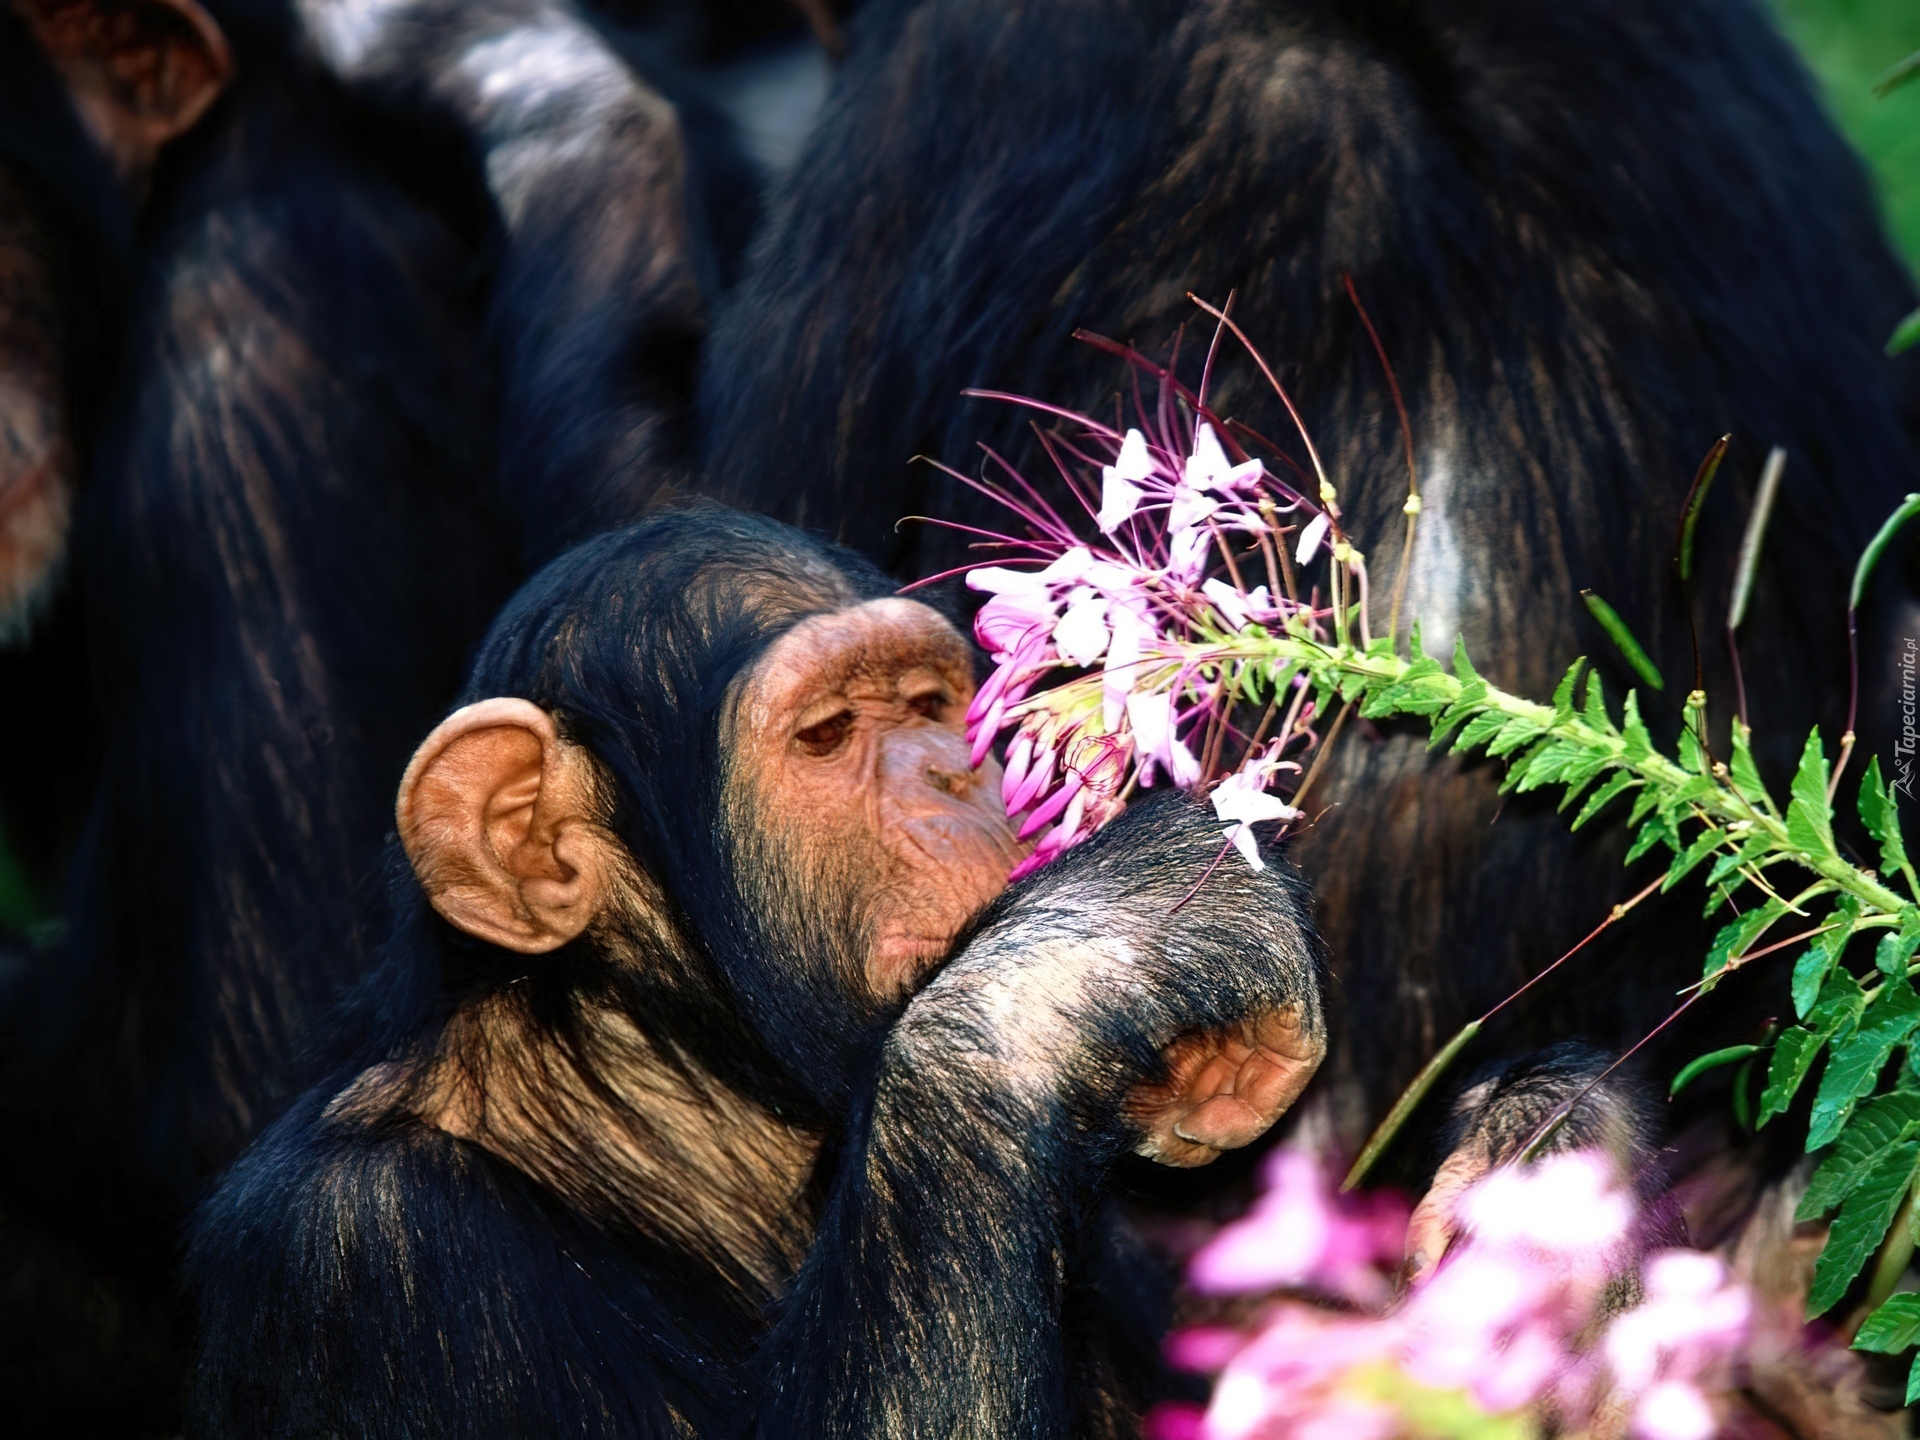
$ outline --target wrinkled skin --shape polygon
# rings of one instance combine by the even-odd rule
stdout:
[[[824,891],[851,881],[864,887],[858,906],[872,941],[863,981],[876,999],[899,998],[915,990],[971,919],[1005,888],[1007,872],[1026,852],[1001,808],[999,762],[970,767],[964,718],[974,690],[968,646],[940,615],[917,603],[895,597],[812,617],[781,636],[748,675],[739,698],[736,773],[750,776],[758,822],[786,835],[785,852]],[[1292,1104],[1319,1061],[1325,1043],[1292,1011],[1253,1017],[1233,1031],[1182,1036],[1166,1049],[1167,1080],[1135,1089],[1126,1111],[1141,1133],[1138,1153],[1173,1167],[1200,1166],[1259,1137]]]

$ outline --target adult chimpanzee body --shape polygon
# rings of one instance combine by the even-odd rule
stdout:
[[[1223,302],[1292,388],[1371,568],[1378,624],[1398,571],[1406,480],[1392,398],[1343,276],[1371,312],[1406,397],[1424,497],[1405,608],[1437,655],[1462,634],[1483,671],[1522,693],[1545,694],[1577,653],[1595,653],[1615,694],[1635,680],[1584,616],[1577,592],[1590,587],[1617,605],[1666,669],[1668,734],[1694,671],[1671,566],[1686,483],[1717,435],[1735,442],[1698,534],[1702,628],[1717,727],[1726,724],[1726,654],[1718,618],[1761,455],[1781,444],[1789,465],[1746,629],[1748,694],[1777,779],[1816,718],[1833,741],[1845,722],[1844,593],[1852,558],[1919,472],[1899,373],[1878,348],[1914,293],[1884,241],[1868,186],[1781,38],[1750,0],[1203,0],[1049,0],[1010,7],[967,0],[888,0],[860,13],[849,61],[709,349],[701,402],[717,482],[725,493],[835,534],[908,577],[977,559],[970,534],[894,524],[908,512],[1006,531],[1012,517],[911,456],[966,465],[979,441],[1045,475],[1026,411],[961,397],[978,385],[1106,415],[1132,379],[1114,358],[1071,338],[1079,326],[1165,355],[1175,329],[1197,319],[1182,356],[1192,384],[1212,328],[1186,295]],[[1354,1024],[1336,1024],[1331,1097],[1349,1147],[1446,1036],[1564,949],[1622,898],[1613,841],[1571,840],[1546,803],[1496,797],[1497,766],[1429,758],[1418,735],[1348,736],[1319,795],[1337,803],[1300,848]],[[1704,953],[1696,921],[1663,918],[1651,933],[1626,924],[1565,984],[1528,1004],[1504,1044],[1582,1032],[1608,1046],[1640,1038]],[[1305,456],[1278,401],[1229,343],[1214,367],[1210,403]],[[1873,699],[1896,671],[1867,636],[1862,729],[1868,746],[1895,713]]]
[[[359,1053],[256,1142],[198,1218],[191,1267],[202,1318],[195,1414],[200,1434],[1126,1434],[1153,1341],[1103,1200],[1107,1171],[1130,1148],[1191,1165],[1253,1138],[1299,1093],[1322,1052],[1311,939],[1291,872],[1233,867],[1178,905],[1218,851],[1211,811],[1178,797],[1147,806],[985,909],[1020,850],[999,806],[997,766],[972,771],[961,730],[973,683],[967,646],[945,621],[848,557],[763,520],[702,510],[670,514],[585,544],[538,575],[503,614],[474,662],[465,699],[418,750],[400,787],[393,923],[382,968],[364,985]]]
[[[365,969],[371,944],[356,919],[390,823],[387,796],[412,744],[454,693],[463,660],[525,562],[644,504],[681,474],[691,356],[715,273],[699,216],[703,168],[680,136],[675,112],[571,7],[530,1],[481,7],[219,4],[209,13],[187,0],[46,0],[18,8],[73,106],[56,112],[108,176],[109,196],[141,215],[111,386],[100,384],[86,446],[55,432],[47,453],[87,461],[70,559],[103,753],[67,895],[65,938],[6,970],[1,1116],[12,1156],[0,1193],[0,1258],[11,1294],[0,1407],[76,1427],[103,1413],[160,1427],[177,1404],[167,1316],[180,1223],[197,1187],[295,1093],[294,1058],[335,995]],[[0,606],[43,589],[58,547],[0,547]],[[35,728],[57,712],[19,706],[8,719],[22,753],[47,752]],[[22,485],[0,473],[0,530],[17,537]],[[115,234],[67,200],[75,229]],[[64,518],[69,465],[49,473]]]

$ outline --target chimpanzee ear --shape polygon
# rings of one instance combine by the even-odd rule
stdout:
[[[223,32],[195,0],[12,0],[64,83],[83,124],[114,162],[123,179],[141,185],[163,145],[192,128],[225,88],[234,66]]]
[[[560,738],[549,714],[523,699],[496,698],[464,707],[443,721],[418,748],[401,783],[396,809],[398,833],[428,900],[449,923],[478,938],[527,955],[550,952],[580,935],[600,912],[609,896],[609,843],[593,812],[593,787],[585,756]]]

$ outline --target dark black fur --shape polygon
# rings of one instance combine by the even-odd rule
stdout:
[[[32,662],[92,671],[91,710],[74,719],[57,708],[84,687],[8,712],[18,745],[95,782],[64,898],[65,936],[0,971],[0,1129],[13,1162],[0,1180],[0,1278],[33,1321],[0,1350],[0,1412],[33,1424],[170,1424],[183,1321],[169,1316],[180,1223],[202,1184],[299,1091],[297,1057],[337,994],[365,971],[374,946],[360,919],[390,824],[393,784],[412,745],[454,694],[463,663],[530,553],[642,509],[680,473],[693,346],[714,276],[691,159],[675,150],[673,113],[573,11],[504,3],[412,17],[470,49],[543,12],[627,106],[651,106],[652,129],[610,122],[550,164],[536,155],[519,177],[537,190],[522,223],[488,183],[487,145],[525,137],[478,133],[483,116],[398,116],[315,65],[297,14],[274,0],[211,4],[236,49],[236,82],[199,127],[164,154],[133,254],[132,289],[91,427],[67,621],[38,641]],[[450,55],[401,51],[387,38],[371,52],[422,87]],[[83,202],[79,169],[66,185],[79,232],[125,239]],[[73,127],[57,92],[7,97]],[[98,766],[66,760],[99,730]],[[636,282],[661,272],[670,304]],[[44,1278],[71,1252],[71,1284]]]
[[[1170,913],[1219,848],[1211,812],[1178,796],[1144,806],[991,906],[938,978],[897,1012],[869,1014],[830,979],[831,958],[800,952],[778,928],[745,920],[769,904],[721,810],[729,686],[767,642],[803,615],[879,593],[878,577],[846,557],[761,520],[698,511],[671,515],[592,541],[550,566],[507,608],[474,663],[465,696],[520,695],[548,708],[605,773],[609,826],[661,887],[657,925],[594,932],[547,957],[514,956],[464,939],[433,915],[401,859],[384,968],[363,987],[358,1055],[261,1137],[197,1219],[190,1270],[202,1317],[194,1422],[200,1435],[1047,1435],[1124,1433],[1151,1362],[1151,1335],[1136,1328],[1147,1287],[1111,1231],[1102,1199],[1110,1166],[1132,1143],[1119,1103],[1172,1035],[1290,1002],[1317,1028],[1314,949],[1291,872],[1226,867],[1181,911]],[[593,1134],[557,1107],[533,1144],[554,1185],[418,1122],[407,1075],[486,1005],[508,1006],[516,1029],[492,1031],[489,1065],[509,1042],[591,1063],[597,1014],[617,1009],[653,1047],[679,1047],[681,1071],[825,1141],[809,1202],[770,1219],[799,1227],[802,1253],[753,1284],[754,1257],[675,1237],[664,1184],[623,1189],[615,1168],[600,1169]],[[726,1107],[700,1121],[619,1106],[610,1124],[664,1158],[674,1143],[725,1145]],[[1048,941],[1076,948],[1065,970],[1042,961]]]
[[[1457,630],[1495,682],[1542,697],[1582,650],[1598,656],[1616,705],[1631,677],[1580,607],[1581,587],[1606,595],[1654,650],[1670,684],[1652,710],[1669,736],[1694,669],[1671,571],[1677,520],[1695,466],[1721,432],[1736,439],[1699,531],[1701,621],[1716,728],[1731,709],[1720,623],[1747,500],[1769,445],[1789,450],[1787,477],[1744,634],[1754,717],[1778,784],[1816,718],[1833,741],[1845,718],[1844,591],[1857,551],[1916,475],[1908,370],[1886,361],[1879,346],[1916,296],[1885,241],[1863,171],[1819,109],[1805,72],[1753,0],[1032,0],[886,0],[861,12],[851,59],[718,328],[702,380],[703,423],[722,492],[841,537],[906,578],[965,562],[970,535],[894,523],[908,512],[1007,530],[1011,516],[911,457],[975,465],[981,441],[1045,474],[1026,411],[961,397],[965,385],[1009,390],[1109,416],[1130,374],[1070,335],[1079,326],[1164,354],[1183,324],[1182,373],[1194,383],[1212,326],[1184,294],[1224,301],[1292,387],[1371,565],[1376,625],[1383,625],[1404,535],[1402,445],[1381,369],[1340,280],[1350,273],[1405,389],[1427,500],[1407,611],[1443,656]],[[1350,736],[1319,796],[1339,802],[1300,849],[1356,1023],[1337,1027],[1332,1100],[1350,1146],[1452,1031],[1560,953],[1624,895],[1614,839],[1572,841],[1542,798],[1496,799],[1497,766],[1428,759],[1418,735]],[[1503,1019],[1503,1047],[1581,1032],[1610,1047],[1639,1038],[1696,969],[1705,935],[1688,913],[1625,926],[1564,982]],[[1889,738],[1893,642],[1915,610],[1890,579],[1875,606],[1885,628],[1866,637],[1863,744]],[[1280,405],[1229,339],[1214,377],[1213,403],[1304,457]],[[1745,1039],[1723,996],[1701,1019]]]

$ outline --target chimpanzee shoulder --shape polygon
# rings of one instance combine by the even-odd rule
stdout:
[[[641,1437],[703,1432],[729,1407],[734,1379],[703,1359],[723,1337],[687,1334],[679,1324],[689,1307],[664,1303],[656,1287],[677,1279],[672,1262],[600,1230],[478,1147],[414,1119],[346,1116],[326,1085],[303,1098],[250,1149],[196,1220],[187,1257],[188,1282],[200,1302],[202,1334],[192,1405],[204,1436],[597,1434]]]

